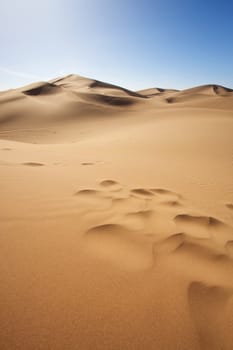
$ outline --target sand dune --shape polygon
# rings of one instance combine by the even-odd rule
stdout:
[[[223,86],[211,84],[209,85],[205,85],[196,87],[189,89],[184,90],[179,93],[180,95],[199,94],[207,95],[214,96],[212,95],[229,96],[233,96],[233,90],[229,88]]]
[[[0,194],[0,264],[1,268],[0,317],[0,348],[4,350],[26,349],[135,350],[147,349],[186,350],[233,350],[233,165],[232,161],[233,143],[233,90],[217,85],[207,85],[180,91],[172,89],[153,88],[135,92],[124,88],[75,75],[70,75],[46,82],[42,82],[0,93],[0,165],[1,171]]]
[[[138,92],[139,94],[147,97],[158,96],[162,96],[169,93],[174,94],[172,93],[178,92],[178,90],[172,89],[155,88],[149,88],[151,89],[147,89],[139,91]]]

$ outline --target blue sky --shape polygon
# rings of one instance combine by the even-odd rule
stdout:
[[[152,1],[122,0],[44,0],[37,1],[28,0],[0,0],[0,90],[12,88],[35,81],[46,80],[67,74],[73,73],[113,83],[136,90],[142,88],[158,86],[163,87],[184,88],[209,83],[218,83],[226,86],[233,87],[233,1],[185,0],[156,0]]]

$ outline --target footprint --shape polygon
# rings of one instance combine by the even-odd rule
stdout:
[[[183,206],[176,200],[169,200],[167,201],[162,201],[161,204],[166,206],[168,207],[175,208]]]
[[[11,151],[13,149],[9,148],[6,147],[1,149],[4,151]]]
[[[81,164],[81,165],[86,166],[94,165],[94,163],[88,162],[84,162],[82,163]]]
[[[117,182],[113,180],[102,180],[104,181],[100,182],[100,185],[104,187],[109,187],[119,185],[118,182]]]
[[[101,212],[107,210],[112,206],[111,199],[110,199],[104,196],[103,196],[102,192],[94,189],[83,189],[78,191],[73,195],[77,198],[80,209],[82,211],[83,215],[88,213],[88,217],[89,219],[98,212]]]
[[[153,250],[159,254],[167,254],[172,253],[176,257],[181,258],[186,256],[192,259],[193,263],[196,259],[197,262],[202,264],[205,262],[214,262],[219,261],[226,262],[228,265],[229,260],[225,254],[222,254],[222,252],[214,249],[211,245],[209,240],[204,239],[200,238],[192,237],[185,233],[175,233],[164,239],[156,243]]]
[[[146,197],[152,197],[153,195],[153,193],[149,190],[141,188],[137,188],[139,189],[132,189],[131,192],[132,194],[141,196]]]
[[[177,234],[172,234],[172,235],[154,244],[153,249],[155,257],[162,254],[162,255],[166,254],[165,255],[175,251],[176,249],[182,245],[185,239],[185,234],[183,233],[175,233]]]
[[[43,166],[46,164],[35,162],[24,162],[26,163],[22,163],[22,165],[33,167],[38,167]]]
[[[90,189],[84,189],[82,190],[81,190],[75,193],[74,195],[77,196],[91,196],[96,195],[100,193],[101,192],[96,190]]]
[[[150,222],[150,220],[153,216],[154,214],[153,210],[138,210],[138,211],[126,213],[123,219],[123,222],[127,228],[133,229],[135,230],[139,230],[143,231]]]
[[[182,197],[181,195],[173,191],[165,189],[159,188],[153,188],[155,189],[150,189],[150,191],[153,191],[151,192],[156,193],[162,195],[169,195],[176,196],[176,197],[181,199]]]
[[[227,205],[226,203],[226,207],[229,209],[233,210],[233,204],[232,203],[228,203]]]
[[[180,214],[176,216],[175,215],[174,221],[178,227],[185,231],[186,232],[197,237],[201,237],[206,238],[210,237],[211,234],[215,229],[217,233],[217,231],[222,229],[225,228],[225,224],[219,220],[215,218],[206,216],[197,216],[186,214]]]
[[[118,192],[122,190],[122,188],[120,184],[116,181],[112,180],[108,179],[110,180],[106,179],[108,180],[103,180],[99,185],[107,190],[111,191],[112,192]]]
[[[206,216],[194,216],[187,214],[179,214],[173,219],[177,222],[187,223],[194,224],[195,224],[208,227],[209,226],[215,227],[217,226],[221,226],[223,223],[219,220],[215,218]]]
[[[152,246],[144,236],[137,235],[137,233],[128,229],[123,225],[113,224],[105,224],[103,225],[96,226],[86,232],[83,237],[87,251],[93,255],[98,259],[106,261],[124,269],[137,270],[144,270],[149,268],[153,265]]]
[[[192,238],[191,237],[186,235],[180,245],[175,248],[174,253],[178,254],[187,255],[193,259],[194,262],[194,259],[201,261],[202,260],[215,261],[222,257],[224,261],[224,255],[218,251],[214,250],[209,244],[205,245],[206,241],[204,242],[202,239]],[[226,254],[225,256],[226,260],[227,260]]]
[[[231,289],[220,287],[222,286],[210,286],[201,282],[192,282],[188,289],[188,299],[191,316],[194,321],[198,335],[200,345],[201,349],[210,350],[229,349],[229,340],[227,339],[228,335],[223,330],[227,326],[225,317],[227,304],[233,292]],[[227,336],[223,336],[224,332]]]
[[[135,217],[145,219],[149,219],[154,213],[154,211],[152,210],[141,210],[134,212],[130,212],[126,214],[126,216],[131,217]]]
[[[112,197],[112,210],[117,213],[128,214],[126,213],[132,212],[136,212],[142,210],[146,210],[147,208],[147,206],[144,200],[135,196],[129,196],[124,197]]]

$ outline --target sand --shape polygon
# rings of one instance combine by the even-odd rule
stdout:
[[[0,280],[0,350],[74,349],[83,350],[200,350],[232,350],[233,346],[233,131],[233,90],[216,85],[208,85],[181,91],[157,88],[134,92],[112,85],[74,75],[0,93]]]

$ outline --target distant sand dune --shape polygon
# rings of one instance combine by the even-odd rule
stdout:
[[[156,113],[167,105],[177,107],[181,107],[206,108],[211,109],[216,108],[231,111],[233,107],[233,90],[219,85],[207,85],[193,88],[181,91],[170,89],[155,88],[136,92],[117,86],[86,78],[75,75],[71,75],[46,82],[35,83],[19,89],[11,90],[0,95],[0,122],[3,131],[8,131],[28,127],[37,129],[47,127],[50,122],[55,129],[60,126],[53,123],[58,122],[64,118],[71,121],[70,126],[72,130],[74,121],[80,122],[84,117],[89,118],[94,118],[96,114],[106,115],[120,113],[124,115],[137,108],[139,113],[142,110],[153,108]],[[18,139],[18,135],[6,135],[7,139]],[[70,125],[66,125],[66,130],[69,126]],[[0,136],[4,138],[4,134]]]

